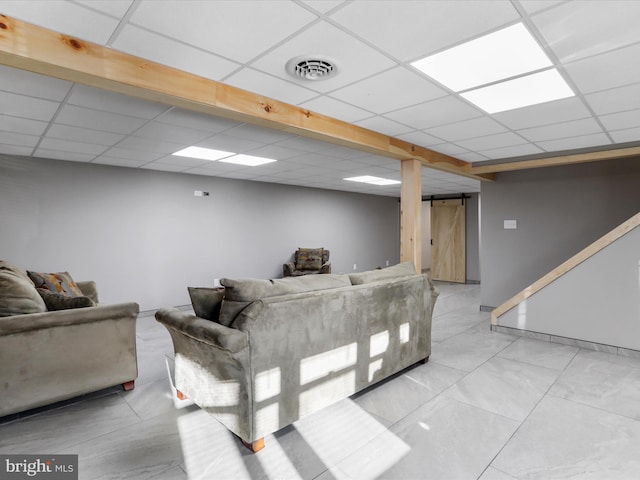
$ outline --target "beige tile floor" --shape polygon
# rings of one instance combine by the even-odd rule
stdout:
[[[139,379],[132,392],[110,389],[17,418],[4,418],[0,424],[0,453],[78,453],[81,480],[116,479],[322,479],[478,479],[482,480],[535,479],[640,479],[640,360],[489,331],[489,314],[478,311],[480,286],[441,284],[433,325],[433,350],[430,363],[405,370],[402,374],[306,418],[266,438],[266,449],[253,455],[221,425],[188,401],[180,402],[173,397],[170,380],[173,352],[169,334],[151,317],[141,317],[138,322]]]

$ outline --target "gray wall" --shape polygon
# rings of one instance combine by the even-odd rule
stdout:
[[[635,214],[640,210],[640,158],[632,158],[558,167],[553,167],[498,174],[496,182],[483,182],[481,188],[481,228],[482,236],[480,253],[481,263],[481,305],[489,307],[496,307]],[[517,220],[517,230],[504,230],[503,220]]]
[[[353,272],[353,263],[361,271],[399,262],[399,202],[396,198],[174,173],[0,155],[0,257],[25,269],[41,271],[69,271],[76,280],[96,279],[102,302],[138,301],[142,310],[189,303],[186,286],[212,286],[214,278],[229,277],[275,278],[282,275],[282,265],[298,247],[322,247],[330,249],[333,272]],[[210,191],[210,197],[194,197],[194,190]]]
[[[636,228],[603,249],[499,318],[498,325],[552,335],[551,341],[563,341],[552,337],[563,337],[636,350],[640,350],[640,292],[638,286],[638,260],[640,256],[640,228]]]

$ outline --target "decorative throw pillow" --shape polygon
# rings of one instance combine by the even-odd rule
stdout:
[[[193,308],[196,315],[201,318],[214,321],[218,321],[220,314],[221,305],[224,297],[225,289],[221,287],[188,287],[188,290]]]
[[[296,268],[299,270],[319,270],[322,266],[323,248],[299,248],[297,252],[296,259]]]
[[[48,311],[64,310],[69,309],[91,307],[95,306],[95,304],[90,298],[83,296],[70,297],[59,293],[53,293],[47,290],[41,289],[36,289],[42,298],[46,306]]]
[[[78,287],[71,276],[68,272],[46,273],[27,271],[29,277],[34,283],[36,288],[47,290],[54,293],[58,293],[70,297],[84,296],[82,292]]]
[[[38,294],[34,285],[25,272],[19,268],[7,262],[0,260],[0,293],[0,317],[45,312],[46,306],[42,299]]]

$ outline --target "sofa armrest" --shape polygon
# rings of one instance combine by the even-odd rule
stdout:
[[[108,320],[120,320],[127,319],[135,321],[139,312],[139,305],[136,303],[122,303],[124,304],[101,305],[93,307],[80,308],[21,315],[0,318],[0,336],[13,334],[56,327],[69,326],[103,321]]]
[[[95,281],[80,281],[75,283],[85,296],[91,299],[94,303],[98,304],[99,302],[97,290],[97,286]]]
[[[321,266],[320,273],[323,274],[330,274],[331,272],[331,262],[326,262]]]
[[[216,322],[200,318],[192,314],[172,308],[164,308],[156,312],[155,318],[167,328],[176,331],[193,339],[224,350],[233,353],[239,352],[243,349],[249,346],[247,334],[236,329],[224,326]]]

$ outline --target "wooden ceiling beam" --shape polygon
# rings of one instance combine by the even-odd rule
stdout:
[[[328,142],[398,160],[417,159],[424,166],[480,180],[490,180],[493,176],[473,173],[468,163],[358,126],[231,86],[62,34],[0,14],[0,64],[102,89],[188,110],[227,118]]]
[[[470,172],[479,175],[495,174],[500,172],[504,172],[547,167],[590,162],[596,161],[617,159],[636,156],[640,156],[640,146],[630,147],[576,154],[522,161],[517,161],[493,164],[494,165],[472,166],[469,167]]]

